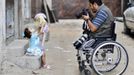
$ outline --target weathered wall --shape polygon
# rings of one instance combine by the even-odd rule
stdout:
[[[10,38],[9,37],[14,35],[14,1],[12,0],[7,0],[6,3],[6,38]]]
[[[52,1],[53,7],[53,9],[56,10],[57,14],[58,17],[61,18],[75,18],[75,16],[74,16],[76,12],[80,10],[81,8],[88,7],[88,0],[54,0]],[[116,16],[120,16],[121,12],[121,0],[104,0],[104,2],[107,6],[108,4],[108,6],[112,11],[115,17]]]
[[[1,10],[0,13],[0,36],[1,34],[0,41],[0,75],[1,73],[1,67],[2,65],[1,64],[3,60],[4,52],[3,48],[5,43],[4,44],[5,40],[5,31],[6,33],[5,28],[5,0],[1,0],[0,3]]]
[[[42,3],[42,0],[32,0],[31,3],[31,8],[32,12],[31,10],[32,14],[32,17],[36,16],[34,15],[40,12],[41,10],[42,5],[41,7]]]
[[[114,16],[120,16],[121,14],[121,0],[103,0],[105,4],[106,5],[110,8]]]
[[[53,9],[56,10],[57,14],[58,17],[61,18],[74,18],[77,11],[78,11],[82,8],[87,7],[88,3],[87,4],[87,0],[54,0],[52,1],[53,7]]]

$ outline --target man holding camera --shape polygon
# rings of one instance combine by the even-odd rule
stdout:
[[[90,16],[84,15],[82,15],[82,17],[87,23],[89,30],[90,28],[91,33],[93,36],[94,37],[100,36],[98,37],[103,36],[107,36],[111,35],[111,25],[110,27],[111,24],[114,20],[114,18],[112,14],[110,9],[102,3],[102,0],[89,0],[89,5],[93,13],[95,13],[95,15],[93,19],[91,20],[90,21]]]
[[[112,14],[110,9],[102,3],[102,0],[89,0],[89,4],[90,8],[95,15],[93,17],[91,13],[87,11],[83,11],[77,14],[76,17],[78,18],[82,17],[85,21],[83,25],[84,28],[83,29],[84,31],[82,36],[75,42],[74,43],[75,48],[77,49],[81,48],[82,45],[85,41],[90,40],[94,40],[89,43],[93,43],[95,38],[100,37],[111,37],[112,35],[112,30],[113,32],[111,25],[114,21],[114,18]],[[87,14],[86,14],[87,12],[89,13]],[[90,46],[92,46],[91,44]]]

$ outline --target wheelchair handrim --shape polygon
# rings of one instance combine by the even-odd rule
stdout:
[[[96,46],[96,48],[95,48],[91,59],[91,63],[93,67],[93,68],[97,74],[102,75],[94,66],[95,66],[93,59],[94,57],[95,59],[95,55],[100,48],[106,45],[112,44],[110,45],[115,45],[123,50],[124,50],[124,53],[125,51],[127,61],[125,65],[126,65],[124,69],[119,73],[119,75],[124,73],[127,68],[129,60],[127,52],[125,48],[120,44],[114,41],[105,41]],[[120,61],[120,60],[119,59],[119,61]]]

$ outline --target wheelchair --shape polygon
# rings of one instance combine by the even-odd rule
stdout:
[[[77,50],[77,59],[79,67],[79,69],[82,75],[84,74],[85,75],[91,75],[91,73],[90,69],[91,69],[98,75],[122,75],[125,71],[127,68],[129,60],[128,54],[126,50],[122,45],[115,41],[116,39],[116,35],[114,31],[115,31],[115,24],[114,21],[111,25],[112,29],[112,35],[109,37],[96,37],[93,39],[87,40],[83,42],[85,43],[81,43],[83,44],[78,48],[76,48]]]

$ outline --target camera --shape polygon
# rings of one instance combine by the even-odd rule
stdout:
[[[73,43],[73,44],[76,49],[80,49],[83,43],[88,40],[88,34],[83,34],[78,40]]]
[[[83,8],[80,12],[76,13],[76,15],[75,15],[77,19],[81,18],[83,14],[84,15],[88,15],[88,9]]]
[[[76,18],[78,19],[82,17],[82,15],[88,15],[90,18],[91,21],[94,17],[92,11],[88,10],[90,9],[83,8],[83,9],[75,14]]]

